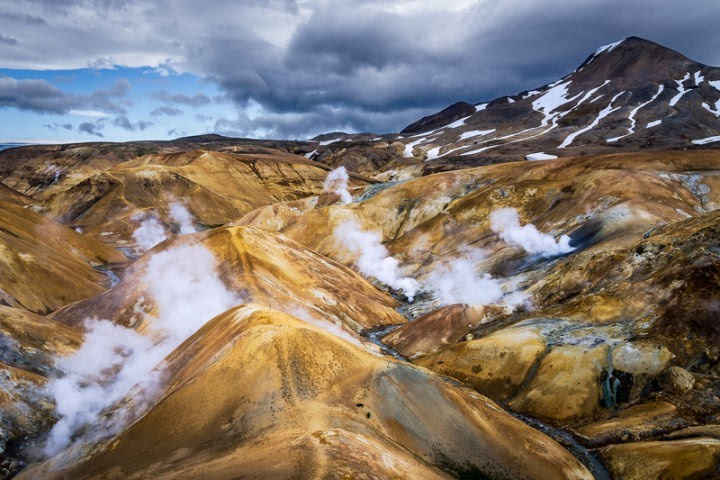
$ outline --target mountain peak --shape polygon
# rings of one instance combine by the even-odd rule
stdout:
[[[600,77],[606,79],[611,79],[641,76],[650,80],[680,77],[691,68],[697,69],[704,66],[689,59],[680,53],[651,41],[636,36],[632,36],[613,43],[600,47],[588,57],[572,75],[581,81],[587,77]]]

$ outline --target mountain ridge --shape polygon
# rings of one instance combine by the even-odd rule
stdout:
[[[573,71],[551,83],[515,94],[506,95],[471,106],[466,100],[458,102],[408,125],[398,134],[375,136],[369,134],[335,135],[331,143],[316,140],[309,157],[332,166],[344,165],[351,170],[368,167],[356,160],[344,162],[338,157],[353,152],[356,156],[383,149],[388,152],[400,150],[404,161],[389,162],[384,169],[389,179],[509,161],[537,160],[628,151],[702,148],[720,140],[720,68],[699,63],[672,49],[639,37],[632,36],[596,49]]]

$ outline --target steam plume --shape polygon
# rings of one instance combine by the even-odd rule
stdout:
[[[145,252],[163,241],[167,238],[166,232],[164,226],[153,216],[149,216],[142,220],[142,221],[138,228],[134,231],[132,235],[137,245],[140,252]]]
[[[179,226],[179,233],[184,234],[195,233],[196,229],[193,223],[193,219],[191,214],[183,204],[178,202],[174,202],[170,204],[170,215],[174,222],[176,222]]]
[[[528,224],[521,226],[517,210],[513,208],[503,208],[493,211],[490,215],[490,224],[493,231],[497,233],[506,242],[510,244],[519,246],[529,253],[547,257],[558,255],[572,251],[574,248],[569,246],[570,238],[566,235],[562,235],[557,241],[550,235],[542,233],[532,224]]]
[[[519,292],[506,293],[500,280],[493,277],[489,274],[478,271],[477,263],[486,257],[482,250],[466,248],[461,250],[462,256],[437,264],[427,276],[423,283],[423,290],[432,291],[436,300],[442,305],[462,304],[477,305],[502,304],[512,306],[522,304],[529,305],[529,300],[526,294]]]
[[[324,182],[324,192],[332,192],[339,195],[343,204],[348,204],[352,202],[352,197],[348,189],[349,176],[344,166],[340,166],[329,173]]]
[[[154,215],[148,215],[142,221],[132,235],[141,253],[145,252],[166,239],[168,235],[165,227]],[[170,205],[170,217],[179,227],[179,234],[185,234],[194,233],[197,231],[193,223],[193,218],[191,214],[183,204],[179,202],[172,202]],[[135,216],[134,221],[142,217]]]
[[[435,292],[435,297],[444,305],[456,304],[485,305],[495,303],[501,300],[504,294],[499,281],[486,273],[479,273],[476,267],[476,263],[479,259],[480,252],[471,252],[470,254],[441,263],[432,270],[425,280],[423,287]]]
[[[364,276],[371,276],[394,289],[402,291],[411,302],[421,286],[415,279],[401,275],[398,260],[390,256],[388,251],[382,243],[380,234],[363,230],[356,220],[352,219],[344,221],[335,228],[334,235],[350,252],[358,256],[356,263],[358,269]]]
[[[48,392],[55,400],[59,420],[52,429],[45,447],[46,454],[53,455],[66,448],[74,441],[89,441],[93,438],[73,439],[84,426],[97,424],[102,412],[122,399],[133,387],[138,386],[142,395],[152,396],[162,385],[162,360],[211,318],[243,302],[225,287],[215,270],[216,262],[214,255],[201,244],[178,246],[155,254],[150,258],[143,280],[156,308],[156,317],[146,316],[149,333],[144,336],[132,329],[116,325],[106,320],[85,320],[86,333],[82,347],[71,356],[59,359],[56,366],[65,373],[62,378],[52,380],[47,386]],[[104,435],[112,434],[122,427],[121,422],[109,426]]]

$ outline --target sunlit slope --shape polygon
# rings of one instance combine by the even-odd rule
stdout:
[[[76,325],[85,318],[97,317],[111,320],[118,324],[139,326],[144,318],[143,312],[151,312],[154,307],[144,280],[152,266],[153,255],[185,245],[201,244],[214,254],[218,261],[217,269],[224,284],[246,302],[252,302],[319,321],[346,326],[353,332],[376,325],[404,323],[405,319],[395,311],[396,301],[376,288],[355,272],[322,256],[279,234],[248,227],[225,227],[190,235],[183,235],[160,245],[136,261],[123,275],[123,281],[108,292],[69,306],[53,314],[53,318],[65,323]]]
[[[174,352],[170,359],[167,386],[160,400],[142,417],[115,438],[69,466],[61,456],[23,472],[18,478],[212,478],[449,478],[447,473],[528,478],[593,478],[581,464],[554,441],[503,412],[485,398],[444,381],[426,371],[372,355],[320,329],[288,315],[254,306],[243,306],[216,317]]]
[[[89,177],[70,188],[50,195],[38,205],[37,209],[65,224],[82,228],[84,232],[116,245],[132,244],[132,233],[147,215],[155,216],[172,230],[173,222],[169,215],[169,206],[174,202],[182,202],[202,229],[222,225],[258,207],[280,201],[294,200],[320,193],[327,170],[300,157],[281,152],[273,154],[229,154],[205,151],[193,151],[173,154],[148,155],[119,165]]]
[[[101,293],[110,285],[110,280],[105,273],[95,270],[92,266],[125,261],[123,254],[91,238],[87,237],[16,204],[0,201],[0,298],[3,303],[11,306],[22,307],[37,313],[49,312],[69,303]]]

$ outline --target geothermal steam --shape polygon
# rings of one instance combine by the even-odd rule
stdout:
[[[154,216],[149,216],[142,220],[142,221],[138,228],[133,232],[132,236],[141,252],[145,252],[163,241],[167,238],[166,232],[164,227]]]
[[[567,235],[562,235],[557,241],[550,235],[542,233],[532,224],[527,224],[521,227],[519,216],[517,210],[513,208],[504,208],[493,211],[490,215],[490,224],[493,231],[499,234],[502,239],[509,244],[519,246],[529,253],[546,257],[559,255],[575,250],[569,245],[570,239]]]
[[[427,277],[423,287],[427,290],[432,290],[435,294],[435,298],[443,305],[448,305],[460,303],[474,305],[483,305],[495,303],[501,300],[504,295],[500,282],[486,273],[479,273],[475,263],[482,258],[482,253],[478,250],[474,251],[466,251],[463,256],[442,263],[433,269]]]
[[[388,251],[382,243],[381,235],[376,232],[363,230],[356,220],[352,219],[344,221],[335,228],[334,235],[350,252],[357,256],[356,266],[363,275],[372,277],[394,289],[402,291],[411,302],[420,288],[420,284],[412,278],[403,276],[400,270],[398,260],[390,256]]]
[[[149,215],[144,218],[139,226],[132,234],[140,252],[145,252],[166,239],[168,235],[165,227],[154,215]],[[174,202],[170,204],[170,216],[173,222],[177,224],[179,228],[179,234],[195,233],[196,230],[193,224],[193,219],[191,214],[183,204],[178,202]]]
[[[193,222],[193,219],[191,214],[183,204],[176,202],[170,203],[170,215],[173,221],[179,225],[179,234],[187,234],[196,232]]]
[[[423,290],[433,292],[435,299],[442,305],[462,304],[475,305],[503,304],[509,306],[514,306],[522,304],[529,306],[529,299],[525,293],[521,292],[506,293],[503,287],[503,283],[489,274],[479,271],[477,264],[485,258],[485,252],[479,249],[465,248],[460,250],[461,256],[447,261],[441,262],[431,270],[422,284]]]
[[[92,319],[85,322],[86,334],[81,348],[71,356],[58,360],[57,366],[65,375],[61,378],[52,380],[47,387],[49,393],[55,400],[57,413],[60,418],[51,431],[44,450],[49,455],[55,454],[69,446],[78,432],[85,427],[98,424],[102,411],[118,402],[137,386],[141,402],[154,396],[162,382],[162,360],[210,319],[243,301],[227,289],[216,272],[215,256],[201,244],[179,246],[151,255],[143,280],[156,308],[154,316],[146,315],[147,335],[142,335],[132,329],[117,325],[105,320]],[[115,434],[123,425],[124,418],[120,418],[103,427],[103,435]],[[87,433],[79,441],[94,440]]]
[[[479,271],[477,265],[485,256],[485,252],[479,249],[465,248],[460,250],[461,256],[439,263],[431,270],[422,283],[402,274],[399,261],[391,256],[383,244],[381,235],[377,232],[363,230],[354,218],[342,222],[334,229],[334,236],[348,250],[357,257],[355,264],[360,273],[367,277],[372,277],[394,289],[402,291],[411,303],[420,290],[432,292],[435,299],[442,305],[461,304],[484,305],[501,303],[510,306],[529,305],[529,297],[523,292],[506,292],[501,281],[486,273]],[[568,243],[570,238],[563,236],[558,243],[551,236],[540,233],[533,225],[520,226],[517,212],[512,209],[503,209],[492,213],[493,228],[504,227],[500,234],[507,242],[517,242],[531,253],[540,253],[544,255],[554,255],[572,250]]]
[[[348,190],[348,186],[349,176],[344,166],[340,166],[329,173],[324,182],[324,192],[332,192],[339,195],[343,204],[348,204],[352,202],[352,197]]]

